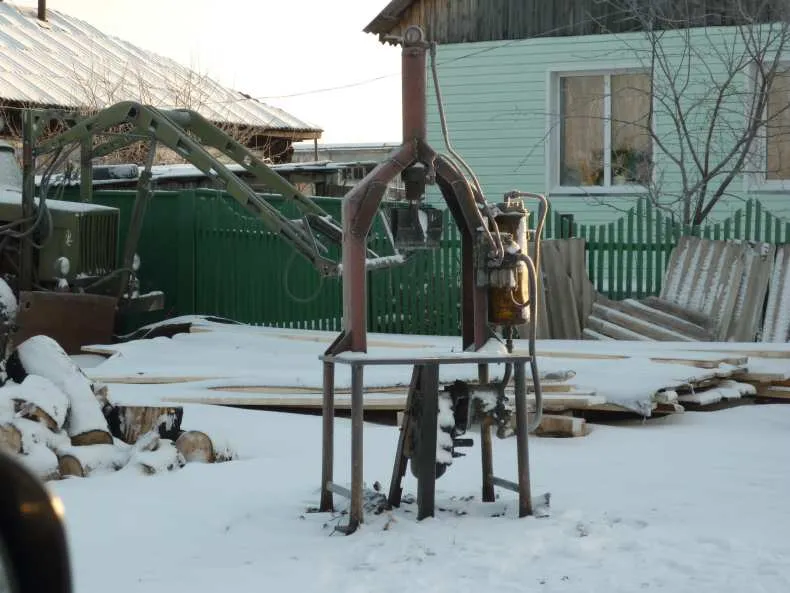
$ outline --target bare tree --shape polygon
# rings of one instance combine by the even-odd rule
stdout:
[[[783,146],[782,137],[790,128],[788,116],[788,93],[782,94],[789,72],[785,61],[790,43],[790,17],[788,3],[765,0],[686,0],[679,2],[660,0],[613,0],[622,13],[634,21],[642,40],[630,43],[651,81],[649,88],[621,88],[620,93],[649,93],[648,116],[638,121],[615,120],[612,124],[640,127],[652,143],[651,173],[639,179],[654,204],[676,211],[682,223],[696,225],[703,222],[723,197],[738,193],[734,183],[743,174],[770,177],[780,173]]]
[[[154,107],[188,109],[200,112],[210,104],[214,112],[226,108],[227,114],[213,124],[247,147],[260,133],[254,126],[232,121],[231,110],[232,103],[222,104],[212,100],[212,85],[207,74],[201,73],[194,69],[182,69],[173,72],[171,78],[154,77],[145,63],[126,63],[120,72],[94,60],[89,66],[75,65],[73,69],[73,79],[78,90],[78,101],[84,105],[80,110],[87,117],[103,108],[123,100],[135,100]],[[143,163],[147,154],[147,142],[140,140],[101,159],[104,163]],[[183,158],[165,147],[158,147],[155,159],[157,163],[183,163]],[[280,156],[272,153],[270,145],[251,147],[267,160]],[[111,134],[124,133],[124,127],[111,130]],[[106,141],[107,137],[100,136],[94,139],[98,143]],[[224,158],[218,151],[213,151],[217,157]],[[152,80],[159,81],[156,85]]]

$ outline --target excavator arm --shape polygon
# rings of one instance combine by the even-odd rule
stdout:
[[[167,147],[198,168],[264,224],[269,230],[278,234],[311,263],[323,275],[336,275],[342,267],[327,256],[329,249],[320,238],[338,246],[342,239],[342,229],[339,223],[317,204],[269,167],[244,146],[194,111],[182,109],[162,110],[135,102],[122,102],[102,110],[94,116],[83,119],[60,117],[69,127],[64,131],[49,138],[43,138],[32,143],[34,157],[57,152],[72,145],[90,146],[93,157],[103,156],[140,140],[148,140]],[[255,192],[251,186],[208,151],[209,146],[244,168],[253,178],[294,203],[303,216],[299,221],[290,219]],[[368,249],[369,268],[377,268],[402,263],[393,243],[394,256],[381,257]],[[51,119],[58,119],[59,112],[38,112],[34,118],[34,134],[39,135]],[[85,141],[97,136],[110,138],[97,145]]]

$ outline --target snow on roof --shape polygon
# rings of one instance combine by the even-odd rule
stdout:
[[[103,33],[89,24],[54,10],[47,10],[48,21],[38,21],[35,8],[0,2],[0,100],[16,101],[30,104],[71,108],[96,107],[96,100],[105,103],[102,107],[123,100],[135,100],[161,107],[177,107],[184,88],[199,87],[200,105],[187,105],[214,122],[248,125],[270,131],[301,132],[303,138],[319,137],[322,129],[240,92],[234,91],[169,59]],[[105,94],[102,89],[113,89]]]

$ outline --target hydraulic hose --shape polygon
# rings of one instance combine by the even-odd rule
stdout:
[[[528,432],[532,432],[539,426],[542,419],[543,411],[543,398],[536,358],[536,326],[537,304],[537,279],[535,263],[526,254],[520,254],[519,259],[524,262],[528,270],[528,278],[530,295],[533,295],[529,302],[530,322],[531,320],[528,341],[528,345],[530,357],[530,366],[536,402],[536,412],[532,420],[528,425]]]

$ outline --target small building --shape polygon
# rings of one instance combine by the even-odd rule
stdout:
[[[39,9],[0,1],[0,136],[13,142],[21,136],[21,110],[27,108],[53,108],[91,112],[121,101],[132,100],[159,107],[193,109],[264,157],[275,162],[289,162],[294,142],[320,139],[322,132],[320,128],[243,93],[224,87],[209,77],[191,70],[171,60],[104,33],[84,22],[57,11],[46,9],[45,2],[39,2]]]
[[[671,2],[576,0],[512,0],[453,2],[434,0],[393,0],[363,29],[387,43],[414,24],[422,26],[429,40],[438,44],[437,69],[450,133],[456,148],[476,171],[490,200],[499,199],[507,190],[518,189],[548,194],[554,208],[582,223],[607,223],[617,219],[640,199],[650,200],[686,224],[725,219],[748,198],[757,198],[777,216],[790,215],[790,133],[790,26],[781,4],[751,0],[697,0],[693,2]],[[429,96],[429,140],[438,147],[443,143],[434,97]]]

